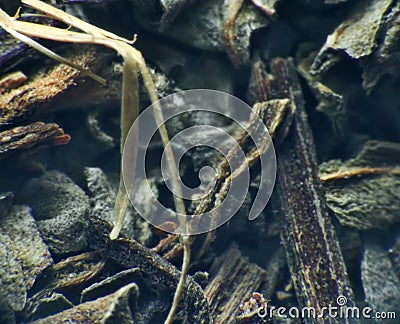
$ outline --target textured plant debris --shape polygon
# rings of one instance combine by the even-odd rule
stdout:
[[[290,271],[299,304],[305,307],[314,307],[317,312],[321,312],[321,307],[334,304],[339,295],[345,295],[349,300],[348,305],[353,304],[351,291],[348,280],[346,271],[334,229],[325,205],[322,188],[317,175],[317,165],[313,140],[304,109],[303,99],[293,63],[289,60],[275,59],[271,65],[270,71],[271,77],[262,79],[258,86],[262,89],[257,93],[265,93],[273,99],[291,98],[296,110],[289,133],[276,150],[278,163],[275,203],[279,205],[282,211],[281,220],[281,233],[287,256]],[[327,318],[326,321],[335,322],[334,318]]]
[[[370,141],[366,143],[361,153],[355,158],[345,162],[338,160],[333,160],[320,165],[320,177],[324,182],[328,207],[332,210],[342,225],[361,230],[377,229],[386,227],[400,221],[400,203],[398,198],[400,194],[400,170],[399,166],[400,148],[398,143]]]
[[[43,276],[38,279],[36,288],[31,292],[24,308],[21,312],[17,313],[19,321],[24,322],[29,322],[52,315],[73,307],[74,302],[79,301],[80,295],[80,291],[95,280],[99,278],[104,268],[105,264],[100,255],[95,252],[88,252],[76,255],[60,261],[47,269]]]
[[[112,294],[98,299],[97,300],[84,303],[62,312],[36,321],[32,323],[57,323],[62,322],[66,319],[75,323],[114,323],[118,322],[123,323],[134,323],[135,301],[139,295],[139,289],[133,282]]]
[[[67,144],[70,140],[70,136],[64,133],[64,132],[57,124],[53,123],[46,124],[42,122],[38,122],[27,125],[15,127],[9,130],[0,132],[0,160],[8,158],[22,152],[29,151],[35,151],[42,147],[53,145]]]
[[[43,318],[61,312],[74,306],[72,302],[66,298],[63,294],[54,292],[50,290],[42,291],[28,298],[27,302],[23,311],[18,313],[18,320],[22,322],[31,322],[40,318]]]
[[[14,311],[19,311],[23,309],[26,302],[28,290],[33,286],[38,275],[53,263],[49,250],[41,238],[36,224],[27,206],[9,206],[9,210],[0,219],[0,242],[1,246],[0,253],[0,282],[2,287],[1,296],[1,304],[7,303]],[[1,208],[5,207],[2,203]]]
[[[219,117],[197,114],[166,123],[172,136],[183,128],[203,122],[222,128],[242,141],[255,177],[244,204],[235,218],[215,232],[195,238],[192,245],[193,256],[184,295],[174,322],[202,323],[221,322],[266,323],[254,311],[264,302],[286,306],[324,306],[332,304],[339,293],[348,297],[350,307],[353,302],[337,240],[346,262],[357,305],[368,305],[378,312],[397,308],[400,271],[398,182],[400,165],[398,96],[399,46],[399,1],[301,0],[288,1],[270,0],[201,1],[187,0],[64,0],[57,3],[84,20],[130,38],[137,33],[135,46],[151,66],[152,77],[160,97],[185,89],[202,88],[222,90],[243,99],[255,109],[268,127],[278,155],[279,181],[272,203],[254,223],[246,218],[260,178],[257,162],[258,155],[244,133],[237,132]],[[61,150],[41,151],[37,156],[45,168],[58,169],[33,180],[25,172],[9,173],[2,167],[1,190],[15,192],[17,204],[28,203],[32,210],[34,228],[26,235],[25,244],[43,240],[55,261],[32,275],[28,285],[20,290],[20,279],[1,285],[0,323],[11,323],[75,321],[79,323],[98,322],[161,323],[165,320],[180,273],[174,265],[181,265],[182,246],[176,236],[152,228],[131,210],[122,232],[125,237],[112,242],[108,238],[118,177],[119,131],[117,102],[121,91],[121,58],[107,50],[84,45],[59,45],[45,41],[44,45],[105,78],[108,85],[101,86],[74,69],[42,57],[0,29],[0,142],[2,165],[13,164],[42,146],[66,143],[69,138],[57,124],[72,136],[73,141]],[[200,204],[188,204],[189,212],[214,209],[217,195],[224,195],[224,182],[230,170],[210,149],[200,147],[188,152],[188,161],[182,161],[181,178],[190,182],[206,161],[218,171],[217,188]],[[171,205],[158,169],[152,165],[162,150],[161,142],[157,138],[149,150],[149,182],[155,196],[167,206]],[[0,194],[0,223],[13,213],[12,194]],[[291,60],[276,60],[270,65],[265,63],[279,56],[296,58],[296,68],[303,78],[300,89]],[[150,213],[157,213],[142,193],[142,184],[136,184],[138,199]],[[316,171],[317,163],[312,135],[317,145],[318,158],[323,161],[319,175],[327,193],[322,192]],[[31,11],[24,9],[19,19],[37,19],[51,25],[55,21],[42,17],[29,17]],[[0,7],[13,14],[19,5],[5,0],[0,0]],[[25,304],[16,311],[7,298],[23,301],[21,291],[26,293]],[[20,260],[12,255],[2,273],[15,264],[21,273]],[[141,110],[150,102],[146,91],[140,89]],[[330,215],[336,217],[337,238],[332,230]],[[13,228],[3,238],[15,237]],[[357,156],[359,150],[368,139],[379,139],[367,143]],[[172,228],[173,222],[166,222],[164,229]],[[215,136],[211,132],[191,135]],[[285,246],[280,246],[279,229]],[[308,116],[304,114],[303,98],[303,94]],[[324,200],[333,212],[327,213]]]
[[[363,85],[366,90],[371,90],[383,75],[388,74],[396,74],[397,68],[393,68],[398,65],[399,52],[398,37],[398,20],[399,2],[390,0],[383,1],[377,0],[361,1],[354,13],[339,26],[335,30],[331,35],[329,35],[326,42],[315,59],[310,69],[311,74],[320,74],[325,72],[333,65],[340,60],[340,52],[343,51],[352,58],[360,60],[360,64],[364,71],[364,80]]]
[[[138,267],[150,277],[154,282],[161,282],[170,289],[171,297],[179,280],[180,273],[173,265],[163,259],[158,255],[136,241],[121,238],[111,241],[109,237],[110,227],[107,223],[103,222],[99,219],[90,217],[89,236],[89,243],[90,247],[101,250],[109,258],[121,265],[127,268]],[[184,295],[182,299],[185,314],[189,322],[198,323],[211,323],[212,321],[208,303],[204,295],[203,289],[192,278],[188,276],[185,283]]]
[[[252,33],[256,30],[268,26],[270,19],[262,11],[249,1],[234,1],[239,4],[234,12],[230,11],[231,2],[212,1],[197,1],[184,12],[178,21],[177,19],[167,30],[168,35],[199,48],[216,52],[223,52],[227,51],[235,65],[249,64],[250,55],[250,38]]]
[[[205,289],[205,294],[210,305],[212,305],[211,310],[214,318],[214,323],[233,323],[239,308],[238,301],[244,302],[246,299],[250,298],[251,294],[259,288],[264,280],[266,275],[265,271],[258,266],[250,262],[242,256],[240,251],[237,246],[232,245],[218,258],[214,262],[210,269],[210,282]]]
[[[90,210],[89,215],[100,218],[111,224],[112,224],[114,210],[114,204],[118,183],[118,177],[115,178],[115,181],[109,181],[101,169],[97,168],[85,168],[84,172],[87,180],[87,184],[89,192]],[[130,206],[127,211],[121,233],[129,238],[134,238],[141,243],[146,243],[150,237],[150,233],[149,224],[143,220],[131,206]],[[138,202],[145,204],[148,200],[144,196],[140,196],[140,188],[136,189],[139,193]],[[153,207],[149,204],[147,204],[149,210]]]
[[[99,282],[97,282],[83,290],[81,296],[81,302],[85,302],[93,300],[109,294],[119,289],[115,289],[115,287],[121,288],[126,285],[138,278],[141,269],[134,268],[122,271],[113,276],[107,278]]]
[[[44,239],[53,253],[60,254],[83,251],[87,246],[87,236],[86,232],[89,207],[89,200],[85,193],[72,180],[62,173],[58,171],[49,171],[39,178],[30,180],[22,190],[20,200],[31,206],[39,229]]]
[[[394,271],[387,251],[374,240],[370,238],[367,238],[364,247],[364,251],[361,266],[361,276],[366,300],[375,312],[389,312],[398,311],[400,308],[400,280]]]
[[[26,82],[27,78],[25,74],[20,71],[15,71],[17,72],[10,73],[3,77],[0,81],[0,94],[2,94],[9,90],[16,88]]]
[[[13,125],[17,126],[23,121],[31,117],[40,111],[51,109],[51,110],[60,109],[72,103],[75,106],[79,106],[107,98],[120,96],[114,87],[116,85],[112,83],[101,92],[99,90],[100,86],[91,80],[86,80],[81,72],[64,64],[59,64],[51,67],[48,71],[42,71],[29,80],[22,85],[5,93],[0,96],[0,130]],[[81,66],[88,66],[95,71],[101,66],[102,60],[93,48],[88,47],[84,52],[78,55],[73,51],[65,54],[66,58]],[[76,85],[83,83],[84,87],[76,87]],[[64,94],[57,102],[54,100]],[[103,58],[109,56],[106,54]]]

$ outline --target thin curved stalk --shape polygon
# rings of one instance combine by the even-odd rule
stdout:
[[[26,22],[13,20],[9,17],[3,19],[8,30],[17,35],[22,34],[55,41],[103,45],[114,49],[123,57],[124,61],[121,108],[121,151],[124,144],[129,130],[132,124],[137,117],[139,112],[137,70],[139,68],[147,91],[154,108],[154,116],[156,120],[165,150],[169,169],[172,174],[173,184],[177,193],[174,197],[175,208],[177,213],[184,216],[186,215],[179,179],[180,179],[171,146],[168,145],[169,139],[157,93],[150,73],[140,52],[129,45],[133,42],[96,27],[38,0],[23,0],[22,3],[27,5],[69,25],[84,31],[84,33],[78,32]],[[190,239],[186,236],[182,236],[181,239],[184,246],[184,257],[180,279],[174,297],[171,309],[165,323],[171,323],[174,317],[183,293],[186,277],[190,262]],[[116,239],[122,226],[128,202],[128,195],[121,175],[119,188],[114,209],[114,227],[110,235],[110,239]],[[60,61],[59,57],[45,51],[45,54]],[[187,230],[187,222],[183,216],[183,227]],[[29,36],[20,40],[32,43]],[[133,169],[137,161],[132,161]],[[64,60],[63,63],[70,64]],[[136,160],[136,151],[134,155]]]

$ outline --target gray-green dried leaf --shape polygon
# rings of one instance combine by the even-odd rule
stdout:
[[[64,174],[58,171],[49,171],[39,178],[30,180],[24,187],[21,192],[19,200],[31,206],[39,229],[44,239],[52,252],[60,254],[82,251],[86,248],[87,244],[86,232],[89,207],[89,202],[88,198],[81,188],[76,185],[71,179]]]
[[[324,73],[332,66],[341,59],[341,54],[344,52],[352,58],[358,61],[363,70],[363,86],[369,93],[383,76],[389,74],[397,77],[399,68],[400,47],[398,43],[400,30],[400,19],[399,17],[400,5],[397,1],[387,0],[370,0],[360,2],[358,7],[354,11],[352,15],[336,28],[334,32],[328,36],[327,40],[312,64],[310,70],[311,74],[316,75]]]
[[[231,30],[232,39],[226,40],[226,25],[231,1],[204,0],[188,7],[180,17],[180,19],[175,20],[166,31],[169,35],[183,42],[202,49],[215,52],[223,52],[227,51],[236,60],[239,65],[248,63],[249,57],[250,36],[256,30],[268,26],[270,19],[259,9],[251,3],[245,1],[233,22]]]
[[[139,290],[136,284],[130,284],[109,295],[98,299],[94,301],[84,303],[62,312],[33,322],[37,324],[46,324],[61,323],[68,319],[69,322],[85,324],[86,323],[102,323],[106,324],[116,323],[133,324],[134,322],[135,303],[139,295]]]
[[[400,4],[397,0],[395,5],[386,15],[385,20],[385,24],[380,32],[383,38],[378,44],[378,49],[371,55],[360,61],[360,64],[364,72],[363,75],[363,87],[369,92],[371,92],[378,82],[386,75],[390,75],[394,77],[398,76],[400,68],[400,46],[399,42],[400,36]]]
[[[367,142],[359,156],[346,162],[334,160],[321,164],[319,170],[319,174],[324,183],[328,207],[332,210],[342,225],[361,230],[383,228],[400,220],[400,183],[399,156],[400,144],[374,141]]]
[[[46,291],[34,295],[27,300],[27,304],[22,314],[20,314],[25,320],[30,322],[37,319],[49,316],[73,307],[73,304],[62,294],[51,291]]]
[[[84,169],[90,198],[89,198],[91,209],[90,207],[89,215],[101,218],[110,224],[112,224],[114,213],[114,205],[118,183],[118,176],[114,180],[116,181],[110,181],[100,168],[88,168],[90,167]],[[122,228],[121,233],[127,237],[134,238],[140,242],[145,243],[150,239],[151,235],[149,224],[143,220],[131,206],[129,206],[125,218],[124,224]],[[148,199],[141,194],[141,186],[138,186],[137,192],[138,202],[144,204],[148,203],[146,210],[154,208],[150,203]]]
[[[13,310],[18,311],[23,309],[25,305],[27,296],[27,292],[33,285],[38,275],[46,268],[52,264],[52,259],[48,250],[41,237],[38,229],[28,207],[26,206],[14,206],[7,215],[0,219],[0,273],[1,299],[7,302]]]
[[[250,40],[252,33],[256,30],[267,27],[270,23],[270,19],[262,13],[263,12],[249,2],[251,1],[245,1],[234,20],[232,27],[231,27],[225,23],[224,31],[225,35],[225,43],[226,50],[231,59],[232,62],[236,67],[248,64],[250,59]]]
[[[302,53],[302,51],[307,51],[307,45],[304,45],[298,54],[305,54],[305,57],[298,57],[298,70],[306,80],[314,96],[318,103],[315,109],[320,112],[324,113],[330,120],[335,130],[340,134],[344,134],[345,118],[346,118],[344,110],[344,99],[342,94],[337,93],[325,84],[319,81],[316,77],[312,76],[309,72],[311,62],[310,61],[312,53]]]
[[[363,257],[361,264],[361,276],[366,300],[375,312],[388,312],[400,310],[400,280],[395,273],[386,250],[376,243],[367,239]]]
[[[392,263],[393,267],[393,269],[400,280],[400,235],[398,234],[396,238],[395,242],[389,251],[390,253],[390,259]]]
[[[338,51],[345,51],[351,57],[355,59],[371,55],[378,45],[378,36],[380,29],[384,23],[384,16],[393,1],[391,0],[371,0],[361,2],[351,16],[335,29],[333,33],[329,35],[326,42],[315,59],[310,70],[312,74],[319,74],[323,73],[333,65],[339,59],[336,57]]]

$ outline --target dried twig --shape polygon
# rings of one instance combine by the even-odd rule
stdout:
[[[354,306],[352,290],[349,285],[347,274],[337,238],[325,202],[321,184],[318,179],[316,158],[313,138],[307,120],[300,86],[293,63],[289,60],[277,59],[271,65],[271,73],[275,78],[264,79],[260,86],[265,88],[261,93],[266,93],[271,99],[290,98],[297,109],[289,132],[282,144],[276,147],[278,166],[278,176],[276,186],[277,194],[273,201],[282,209],[281,222],[281,234],[286,251],[289,267],[299,303],[303,307],[313,307],[318,314],[328,315],[323,308],[332,305],[336,305],[336,301],[339,296],[344,296],[348,299],[346,306]],[[326,317],[324,322],[335,323],[344,321]],[[307,319],[311,323],[317,322],[312,319]]]

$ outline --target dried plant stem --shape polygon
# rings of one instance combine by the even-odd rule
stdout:
[[[365,175],[379,175],[383,174],[392,175],[400,175],[400,168],[377,167],[371,168],[373,167],[355,167],[350,169],[341,171],[341,170],[332,173],[322,174],[319,175],[319,179],[324,182],[326,181],[344,179],[352,177],[357,177]]]
[[[59,62],[70,66],[80,71],[84,74],[100,83],[104,85],[106,84],[106,80],[92,72],[70,61],[50,50],[34,40],[24,34],[24,32],[21,33],[14,29],[14,26],[10,27],[17,21],[13,21],[1,8],[0,11],[0,27],[4,29],[14,37],[25,43],[43,54]]]
[[[236,57],[236,49],[235,40],[236,36],[233,29],[235,21],[243,4],[244,0],[233,0],[228,7],[228,11],[226,20],[224,24],[224,37],[226,41],[227,47],[227,53],[230,58],[232,63],[235,67],[239,67],[240,63]]]
[[[173,302],[166,320],[165,320],[164,324],[172,324],[176,311],[178,307],[183,294],[187,274],[190,263],[190,258],[191,252],[190,247],[190,241],[189,236],[183,235],[182,234],[181,238],[184,250],[183,257],[183,261],[180,278],[174,295]]]
[[[185,216],[186,214],[179,181],[179,173],[175,163],[172,148],[168,145],[169,139],[157,93],[150,73],[140,52],[131,46],[132,41],[127,40],[83,21],[47,4],[37,0],[23,0],[22,3],[42,12],[47,15],[83,31],[83,33],[32,23],[14,20],[4,12],[0,10],[0,23],[3,28],[19,39],[38,49],[45,54],[57,60],[82,70],[82,68],[75,66],[61,57],[26,36],[30,36],[64,42],[104,45],[117,51],[124,58],[121,110],[121,151],[130,128],[139,113],[137,68],[141,72],[144,84],[154,108],[154,114],[166,153],[168,164],[172,177],[174,187],[177,193],[174,197],[175,209],[178,214]],[[114,210],[114,227],[110,235],[110,239],[116,239],[121,229],[129,199],[128,194],[131,188],[125,188],[122,174]],[[181,299],[190,262],[190,240],[185,236],[181,236],[184,247],[184,257],[181,275],[176,291],[172,307],[165,323],[171,323]],[[185,217],[181,217],[184,222],[183,226],[187,233],[187,223]],[[136,161],[130,161],[135,169]],[[90,76],[102,81],[94,74]]]

